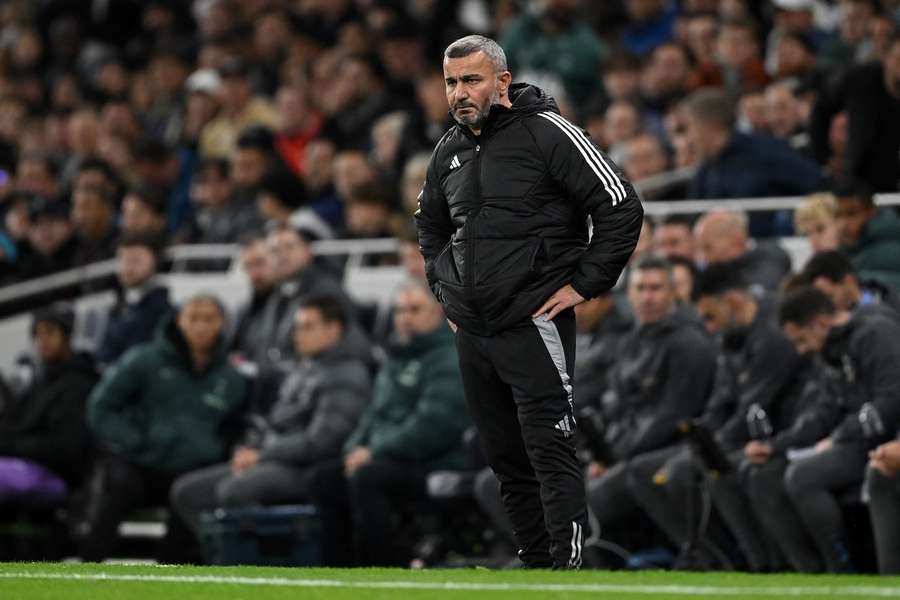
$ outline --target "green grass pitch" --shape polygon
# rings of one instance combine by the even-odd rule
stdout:
[[[110,600],[114,599],[157,600],[206,599],[212,600],[331,599],[456,599],[487,598],[493,599],[596,598],[648,599],[721,598],[735,599],[788,598],[868,599],[881,598],[900,598],[900,578],[857,576],[752,575],[719,573],[619,572],[584,571],[562,572],[463,570],[439,570],[411,571],[395,569],[290,569],[243,567],[221,568],[205,567],[134,566],[83,564],[0,564],[0,600]]]

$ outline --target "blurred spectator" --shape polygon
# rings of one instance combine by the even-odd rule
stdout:
[[[790,78],[812,84],[817,87],[821,86],[820,77],[822,71],[817,62],[816,50],[811,39],[807,35],[791,33],[786,33],[779,38],[775,48],[775,70],[772,78],[778,81]]]
[[[658,45],[668,41],[672,38],[674,24],[677,13],[677,8],[675,3],[668,0],[626,0],[625,5],[630,22],[623,32],[621,42],[624,48],[635,55],[646,55]]]
[[[191,198],[195,208],[195,216],[196,228],[195,241],[201,243],[236,243],[242,231],[261,227],[262,219],[257,209],[255,198],[250,198],[245,195],[239,196],[234,194],[229,163],[222,159],[205,159],[198,164],[193,180],[191,191]]]
[[[302,297],[310,293],[329,293],[340,297],[348,308],[352,305],[344,294],[339,280],[326,268],[316,264],[309,243],[309,234],[286,226],[277,226],[267,235],[267,244],[271,258],[276,287],[266,304],[260,326],[261,338],[267,340],[266,354],[259,368],[272,367],[283,361],[291,359],[293,351],[293,319]]]
[[[331,228],[338,228],[343,222],[343,206],[337,195],[333,180],[336,147],[334,143],[326,139],[316,139],[309,142],[306,151],[306,170],[304,181],[309,197],[309,205]]]
[[[316,239],[329,239],[334,237],[334,230],[311,208],[307,204],[306,190],[301,181],[287,169],[279,169],[266,175],[258,184],[257,206],[259,214],[266,220],[269,227],[276,224],[289,225],[294,228],[304,230]]]
[[[666,173],[669,169],[669,156],[659,138],[649,133],[640,133],[625,142],[620,147],[622,158],[620,163],[628,179],[635,183]],[[643,200],[666,200],[681,199],[685,197],[686,191],[684,183],[674,182],[663,185],[656,185],[651,188],[641,190],[641,196]]]
[[[350,193],[345,203],[346,227],[342,237],[351,239],[356,238],[369,238],[392,237],[390,229],[390,218],[392,214],[392,199],[383,184],[364,184],[352,187]]]
[[[177,230],[189,220],[191,210],[190,195],[190,184],[193,173],[193,159],[182,162],[178,153],[172,148],[157,140],[145,137],[136,143],[134,149],[134,166],[137,177],[144,185],[153,186],[166,200],[168,225],[173,230]]]
[[[829,135],[833,117],[846,110],[848,121],[847,146],[841,172],[835,176],[864,182],[876,192],[895,192],[900,184],[900,67],[900,35],[894,35],[883,61],[862,65],[850,70],[836,89],[821,96],[814,109],[811,131],[816,156],[820,163],[826,163],[831,154]]]
[[[241,240],[240,259],[241,267],[250,283],[251,296],[247,304],[241,307],[236,320],[236,325],[231,345],[233,351],[238,353],[239,362],[246,360],[256,364],[264,359],[269,340],[265,338],[262,325],[265,308],[275,283],[275,277],[272,262],[266,243],[266,239],[262,234],[249,233]]]
[[[74,266],[84,266],[98,261],[112,258],[115,253],[117,236],[116,211],[113,198],[101,188],[85,186],[75,190],[72,197],[71,219],[77,242],[72,259]]]
[[[348,326],[348,318],[338,298],[327,296],[311,296],[303,300],[296,314],[293,334],[297,363],[279,389],[278,398],[269,411],[258,418],[232,453],[230,462],[207,467],[181,476],[174,482],[171,492],[172,507],[200,538],[200,512],[215,509],[304,502],[310,498],[313,469],[320,464],[339,458],[342,446],[356,426],[369,401],[371,385],[368,346]]]
[[[331,73],[329,96],[324,107],[328,120],[326,127],[327,134],[333,138],[341,149],[362,149],[368,147],[371,127],[377,118],[391,111],[396,105],[396,100],[390,96],[385,85],[383,67],[375,57],[366,55],[350,55],[339,60],[336,73]]]
[[[18,279],[28,279],[44,276],[72,267],[77,241],[73,234],[73,229],[68,219],[68,208],[62,202],[52,201],[39,197],[34,197],[31,201],[28,210],[28,227],[25,239],[21,242],[15,266]]]
[[[701,269],[707,265],[723,263],[729,264],[742,273],[747,282],[768,291],[774,291],[778,289],[784,277],[790,272],[791,262],[785,251],[775,244],[757,242],[753,244],[749,237],[747,218],[744,214],[722,210],[714,210],[707,213],[698,220],[694,228],[694,235],[696,242],[697,262]]]
[[[690,315],[693,311],[693,307],[690,306],[694,285],[694,281],[698,274],[696,266],[692,259],[677,254],[667,258],[672,266],[672,276],[676,300],[679,304],[679,308],[686,309]]]
[[[694,261],[696,254],[693,231],[693,221],[689,216],[679,215],[669,215],[659,220],[654,228],[653,241],[653,253],[668,259],[679,257]]]
[[[37,311],[32,315],[31,338],[36,352],[37,364],[32,365],[31,378],[25,389],[3,406],[0,416],[0,504],[7,506],[36,507],[53,506],[65,500],[67,493],[77,487],[86,473],[86,457],[90,443],[84,416],[87,399],[97,379],[93,363],[89,356],[74,351],[70,345],[75,316],[69,306],[58,304]]]
[[[575,385],[579,391],[579,410],[602,410],[604,395],[612,384],[612,377],[619,354],[619,348],[622,341],[634,328],[634,321],[625,298],[610,292],[580,304],[576,306],[576,342]]]
[[[248,65],[239,57],[230,57],[218,68],[221,79],[221,105],[220,114],[203,128],[200,139],[200,151],[202,156],[227,158],[232,155],[239,135],[245,128],[256,125],[274,128],[278,125],[278,115],[274,107],[262,97],[254,95],[248,79]]]
[[[693,88],[708,87],[724,87],[730,94],[737,94],[743,91],[763,86],[769,81],[760,55],[756,26],[750,19],[725,20],[719,29],[716,45],[716,62],[703,64],[698,67],[690,83]]]
[[[809,288],[801,288],[785,298],[779,310],[779,318],[784,330],[799,352],[819,354],[831,369],[833,394],[836,400],[830,410],[798,424],[788,439],[781,440],[780,448],[816,446],[811,456],[791,462],[784,475],[784,488],[795,510],[783,510],[771,516],[803,524],[808,541],[784,539],[795,529],[786,525],[768,532],[779,540],[782,547],[789,545],[816,553],[829,572],[850,572],[853,568],[847,545],[847,534],[836,494],[863,481],[868,451],[891,438],[900,424],[900,413],[895,399],[900,391],[900,376],[895,366],[900,359],[900,328],[895,315],[870,307],[852,313],[836,308],[822,291]]]
[[[79,189],[86,188],[99,188],[117,202],[119,196],[121,183],[117,174],[110,164],[102,159],[92,158],[80,162],[74,177],[72,188],[73,192]]]
[[[769,132],[776,138],[784,141],[794,150],[806,156],[812,157],[812,151],[810,137],[805,122],[802,104],[788,84],[779,83],[770,85],[765,91],[766,120]]]
[[[853,311],[861,307],[871,305],[879,305],[900,314],[900,297],[895,289],[876,280],[869,279],[861,280],[857,274],[850,259],[844,253],[834,250],[815,253],[804,267],[802,275],[805,282],[826,294],[838,310]]]
[[[849,183],[836,188],[837,205],[835,220],[840,247],[850,256],[856,269],[862,277],[877,279],[900,289],[900,221],[892,209],[877,210],[869,186]]]
[[[821,67],[828,70],[842,70],[855,64],[859,64],[869,61],[873,56],[873,46],[869,38],[870,24],[876,10],[876,0],[839,0],[840,18],[838,22],[837,37],[825,44],[818,54]]]
[[[104,366],[114,363],[127,351],[137,345],[150,341],[154,336],[159,324],[169,316],[172,310],[169,300],[169,291],[156,280],[160,258],[159,240],[149,235],[132,234],[123,236],[118,245],[117,256],[118,301],[109,314],[103,337],[99,345],[96,357],[99,363]]]
[[[91,159],[97,155],[100,124],[96,111],[88,108],[82,108],[68,117],[65,127],[65,138],[68,144],[68,158],[63,168],[62,173],[63,186],[68,187],[71,183],[74,176],[82,163]]]
[[[98,468],[87,511],[87,530],[81,554],[85,560],[100,561],[115,550],[119,522],[133,509],[144,506],[167,505],[172,482],[181,474],[223,460],[234,439],[244,405],[244,380],[227,362],[225,350],[225,313],[218,300],[210,296],[195,296],[181,305],[175,318],[157,333],[154,341],[134,348],[108,369],[90,397],[87,415],[91,430],[107,453]],[[169,542],[174,546],[183,527],[174,517],[169,524]]]
[[[837,227],[835,219],[837,204],[836,198],[830,193],[820,193],[811,195],[796,208],[794,214],[794,228],[796,232],[809,240],[813,252],[819,252],[837,249],[839,243]]]
[[[872,529],[876,545],[879,571],[883,575],[895,575],[900,573],[900,547],[898,547],[900,516],[896,513],[900,504],[900,489],[898,475],[900,471],[900,443],[892,441],[881,445],[871,452],[866,477],[865,487],[870,495],[869,508],[872,520]]]
[[[426,152],[430,155],[432,149],[453,123],[448,114],[444,80],[442,70],[434,69],[426,72],[415,82],[415,97],[418,103],[405,124],[398,150],[397,162],[402,163],[408,161],[415,153]]]
[[[715,62],[716,52],[716,41],[718,36],[719,20],[716,12],[694,12],[687,15],[687,44],[696,65],[707,65]]]
[[[641,80],[641,88],[643,104],[658,118],[662,117],[663,113],[683,98],[687,92],[690,79],[692,75],[692,66],[688,52],[684,47],[672,42],[661,45],[654,49],[642,73]]]
[[[606,52],[604,45],[590,27],[579,19],[582,0],[547,0],[538,14],[525,13],[507,23],[500,40],[509,62],[510,70],[518,74],[519,79],[525,81],[559,79],[564,84],[566,96],[574,101],[587,99],[597,92],[597,70]]]
[[[810,40],[817,53],[828,41],[829,35],[817,29],[814,12],[816,0],[771,0],[774,6],[773,25],[766,39],[765,61],[767,73],[775,73],[777,69],[776,61],[777,57],[776,50],[781,37],[788,34],[800,35]]]
[[[641,63],[639,59],[629,54],[622,53],[614,56],[605,64],[601,73],[605,94],[612,101],[635,101],[640,98],[641,88]]]
[[[209,68],[202,68],[193,72],[185,82],[186,97],[181,134],[181,143],[196,152],[203,129],[215,118],[219,110],[222,82],[221,78],[216,70]]]
[[[154,187],[144,186],[130,189],[123,198],[121,216],[121,231],[123,235],[141,235],[152,236],[162,240],[166,237],[165,199],[159,194]]]
[[[642,129],[641,116],[638,107],[634,103],[620,101],[611,104],[605,113],[603,145],[608,148],[627,141],[635,136]]]
[[[746,135],[733,130],[734,119],[732,105],[723,91],[712,89],[697,91],[684,101],[683,106],[687,128],[686,134],[702,163],[692,182],[689,198],[748,198],[769,196],[806,194],[816,191],[822,179],[816,164],[793,151],[783,142],[760,136]],[[771,232],[778,222],[773,219],[759,217],[754,233]]]
[[[734,127],[740,132],[749,134],[752,133],[767,133],[769,128],[768,113],[764,92],[760,89],[744,91],[737,100],[737,121]]]
[[[462,434],[469,424],[453,337],[447,325],[442,311],[425,283],[409,282],[398,289],[394,303],[395,337],[389,348],[387,360],[376,378],[373,400],[357,428],[344,445],[343,459],[322,465],[316,472],[311,489],[323,523],[322,563],[326,565],[406,565],[411,557],[411,548],[406,547],[394,536],[393,517],[398,516],[399,503],[426,499],[425,477],[429,472],[440,469],[458,469],[467,467],[462,445]]]
[[[363,152],[354,150],[340,152],[334,159],[333,166],[334,173],[333,178],[334,186],[340,200],[345,203],[351,195],[353,189],[362,185],[375,183],[377,178],[375,171]]]
[[[284,86],[279,89],[275,99],[279,117],[279,127],[274,140],[275,147],[284,161],[298,176],[306,173],[306,154],[308,145],[320,132],[324,124],[324,117],[318,113],[312,105],[305,89],[295,86]]]
[[[604,418],[603,443],[605,456],[595,456],[588,472],[587,500],[602,527],[630,514],[636,508],[627,480],[627,463],[636,456],[672,444],[677,438],[678,421],[700,414],[711,388],[716,364],[714,347],[695,322],[685,320],[677,309],[670,264],[663,258],[646,257],[631,266],[628,295],[636,317],[636,326],[620,344],[610,377],[610,392],[603,402]]]
[[[15,177],[15,185],[17,190],[37,194],[49,199],[57,200],[59,191],[58,186],[59,168],[55,161],[47,154],[36,154],[32,153],[21,157],[17,163]]]
[[[379,117],[372,126],[371,143],[371,160],[373,164],[382,173],[389,176],[393,179],[397,178],[401,165],[398,165],[399,149],[404,129],[409,119],[407,112],[397,111]]]

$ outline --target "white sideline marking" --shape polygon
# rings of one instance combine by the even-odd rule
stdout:
[[[858,586],[839,587],[825,586],[792,586],[768,587],[653,585],[597,584],[539,584],[456,582],[376,581],[345,581],[325,579],[296,579],[279,577],[269,578],[200,575],[190,576],[162,575],[123,575],[103,573],[86,574],[37,572],[0,572],[0,579],[26,579],[49,580],[150,582],[245,585],[250,586],[325,588],[386,589],[493,591],[599,593],[619,593],[645,595],[653,594],[719,596],[730,596],[743,595],[766,596],[823,597],[834,595],[870,597],[900,597],[900,587]]]

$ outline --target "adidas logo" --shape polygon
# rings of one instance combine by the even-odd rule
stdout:
[[[562,419],[555,425],[555,429],[562,431],[564,433],[564,437],[569,438],[572,434],[572,430],[569,419],[569,415],[564,415],[563,419]]]
[[[454,155],[453,159],[451,161],[449,168],[452,170],[461,166],[461,163],[458,157],[458,155]]]

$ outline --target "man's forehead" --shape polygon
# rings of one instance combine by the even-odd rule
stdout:
[[[445,58],[443,62],[444,77],[461,77],[470,74],[488,74],[493,71],[493,67],[489,58],[483,51],[478,51],[463,57],[453,58]]]

